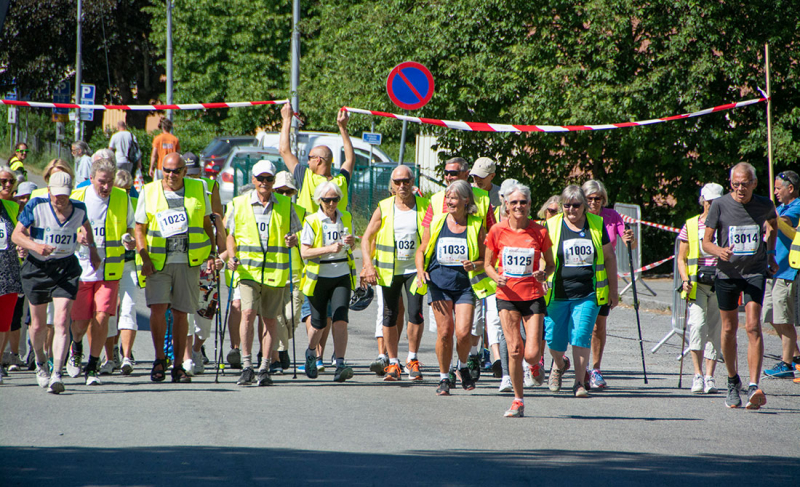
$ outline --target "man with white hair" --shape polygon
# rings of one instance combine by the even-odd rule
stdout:
[[[744,292],[743,303],[745,307],[748,348],[747,358],[750,380],[747,390],[747,409],[758,409],[766,403],[765,393],[758,387],[763,361],[763,339],[760,316],[762,309],[767,273],[773,274],[779,270],[776,258],[777,213],[774,205],[769,198],[753,194],[757,181],[755,167],[743,162],[734,166],[730,174],[731,192],[713,201],[707,217],[702,249],[718,258],[715,285],[722,323],[721,346],[728,374],[728,392],[725,405],[730,408],[737,408],[741,406],[740,390],[741,384],[738,372],[737,342],[739,295]],[[769,228],[765,242],[764,231]]]

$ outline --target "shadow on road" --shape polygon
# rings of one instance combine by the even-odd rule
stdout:
[[[284,449],[178,446],[138,448],[40,448],[0,447],[3,460],[0,475],[5,486],[28,485],[223,485],[234,482],[259,483],[278,482],[282,485],[310,484],[351,486],[374,485],[479,485],[638,485],[649,484],[684,487],[688,484],[749,485],[795,485],[800,475],[800,463],[783,456],[749,456],[704,455],[694,456],[553,450],[535,450],[507,452],[450,450],[440,451],[399,451],[389,454],[373,454]],[[747,444],[743,437],[742,450],[746,454]]]

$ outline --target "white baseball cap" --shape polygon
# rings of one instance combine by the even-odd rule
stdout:
[[[711,201],[722,196],[724,192],[724,188],[720,184],[714,183],[706,183],[701,190],[701,195],[705,201]]]
[[[274,164],[270,161],[265,159],[257,162],[253,168],[252,173],[253,177],[259,176],[263,174],[275,175],[276,171]]]
[[[297,189],[294,178],[288,171],[280,171],[276,176],[276,180],[274,185],[274,189],[278,189],[284,187],[297,191]]]
[[[35,183],[28,181],[20,183],[17,187],[15,197],[20,197],[29,195],[35,190],[39,188]]]
[[[65,172],[58,172],[51,174],[49,179],[48,186],[51,195],[55,196],[64,195],[70,195],[72,191],[72,178]]]
[[[496,163],[491,159],[487,157],[482,157],[476,160],[471,171],[470,170],[470,175],[474,175],[483,178],[487,177],[488,175],[496,172]]]

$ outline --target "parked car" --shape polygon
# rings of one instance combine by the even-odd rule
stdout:
[[[253,165],[260,160],[265,159],[269,160],[275,165],[278,172],[288,169],[276,148],[242,147],[235,147],[228,155],[217,179],[220,186],[220,197],[223,205],[227,205],[233,198],[242,186],[249,184],[252,178],[251,173]]]
[[[313,148],[320,145],[328,146],[332,151],[334,156],[333,167],[340,168],[344,158],[344,150],[341,135],[332,133],[316,132],[302,132],[298,132],[298,158],[301,163],[308,163],[308,152]],[[392,159],[378,147],[373,147],[372,158],[370,162],[370,145],[360,139],[350,136],[356,156],[356,166],[368,166],[377,163],[393,163]],[[257,140],[256,145],[263,148],[279,149],[279,132],[262,132],[256,135]]]
[[[213,139],[198,155],[206,177],[215,178],[222,168],[223,164],[231,150],[235,147],[246,146],[253,146],[256,142],[256,136],[221,136]]]

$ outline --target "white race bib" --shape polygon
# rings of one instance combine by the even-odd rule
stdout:
[[[166,238],[181,234],[188,232],[188,218],[184,208],[178,209],[170,209],[162,211],[156,214],[156,217],[162,237]]]
[[[529,248],[503,247],[502,260],[503,274],[508,277],[520,278],[523,277],[531,277],[535,268],[538,267],[537,249]]]
[[[327,224],[323,224],[323,246],[328,246],[338,242],[342,242],[343,236],[343,227],[337,224],[329,224],[325,223]]]
[[[67,228],[60,228],[46,227],[44,233],[43,244],[54,247],[55,249],[50,255],[57,257],[64,257],[74,253],[76,248],[76,234],[74,230]]]
[[[8,248],[8,241],[9,237],[6,231],[6,225],[2,222],[0,222],[0,250],[7,250]]]
[[[106,230],[104,221],[98,221],[90,220],[90,224],[93,231],[94,241],[97,247],[100,248],[104,247],[105,243],[105,234]]]
[[[260,214],[256,214],[255,217],[256,223],[261,240],[264,246],[266,246],[269,239],[269,228],[271,217],[271,215]]]
[[[463,266],[462,262],[468,259],[468,250],[466,238],[443,237],[438,239],[437,244],[437,259],[440,264],[444,266]]]
[[[396,249],[396,260],[413,260],[416,252],[418,241],[416,232],[410,234],[396,235],[395,245]]]
[[[564,267],[579,267],[592,266],[594,259],[594,246],[591,239],[581,238],[577,238],[563,241]]]
[[[745,226],[729,226],[728,233],[728,243],[733,246],[733,251],[734,255],[754,255],[757,249],[761,238],[759,225],[747,225]]]

